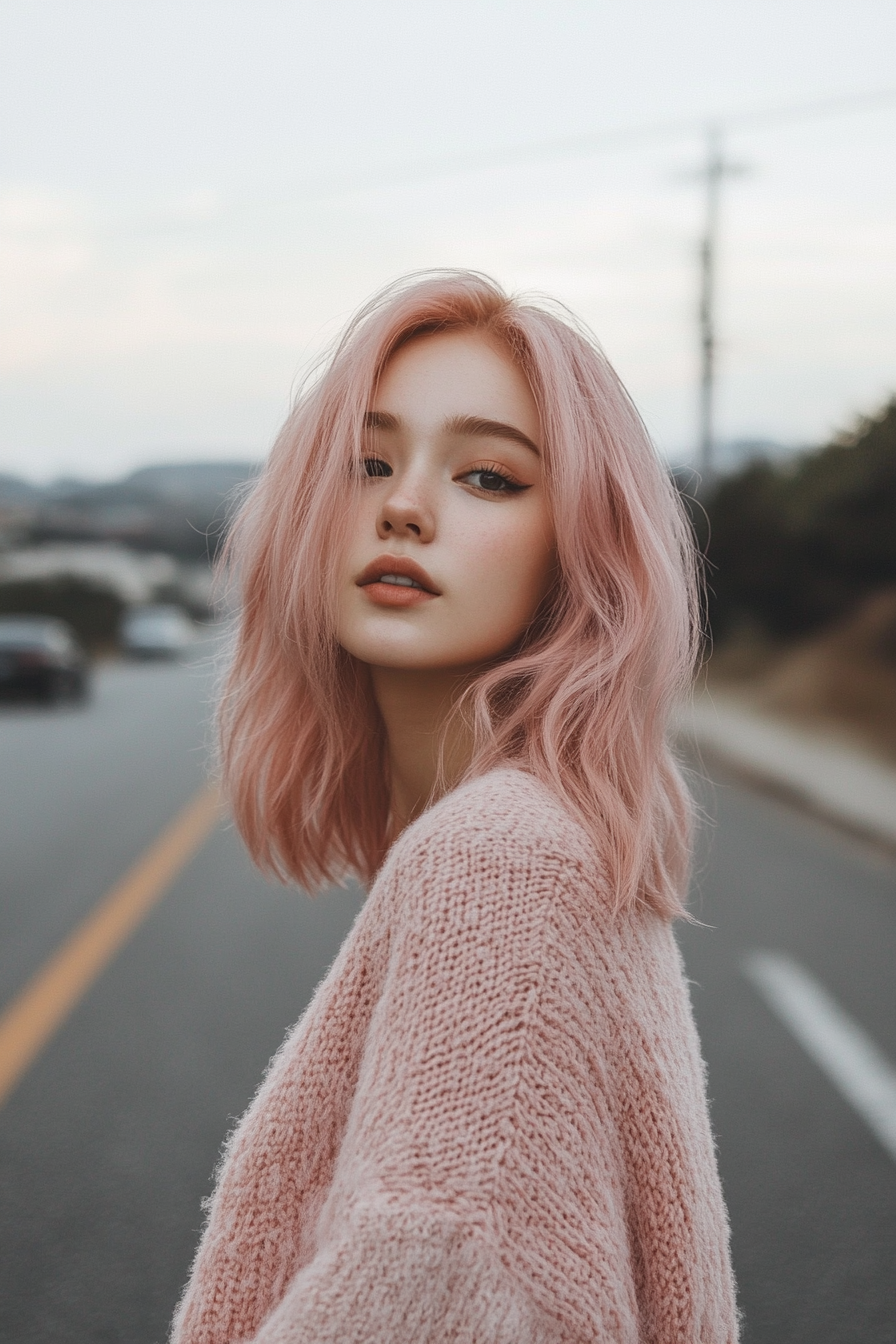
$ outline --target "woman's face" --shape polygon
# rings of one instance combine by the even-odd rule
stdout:
[[[355,517],[351,521],[339,588],[336,637],[348,653],[373,666],[410,669],[465,668],[488,662],[508,650],[526,629],[552,582],[554,539],[543,476],[540,421],[534,398],[522,373],[497,345],[470,331],[416,337],[389,361],[368,414],[363,461],[364,479]]]

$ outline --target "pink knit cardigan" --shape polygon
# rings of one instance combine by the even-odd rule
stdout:
[[[731,1344],[737,1332],[726,1219],[705,1103],[703,1069],[678,950],[668,923],[645,910],[614,916],[599,856],[583,830],[544,787],[521,771],[504,768],[455,790],[423,815],[396,841],[337,960],[281,1051],[227,1147],[207,1226],[172,1332],[175,1344],[555,1344]]]

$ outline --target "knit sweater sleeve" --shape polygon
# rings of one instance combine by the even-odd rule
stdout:
[[[545,788],[510,769],[476,781],[444,799],[400,838],[369,897],[362,920],[232,1141],[194,1272],[174,1329],[175,1344],[586,1344],[734,1344],[737,1332],[725,1217],[706,1108],[701,1060],[678,953],[668,924],[644,911],[617,916],[596,847]]]
[[[579,1031],[579,1005],[570,1017],[569,965],[575,960],[581,880],[544,828],[479,802],[419,831],[394,867],[391,949],[329,1195],[317,1225],[315,1250],[255,1336],[255,1344],[389,1344],[458,1341],[480,1344],[535,1344],[563,1340],[637,1341],[638,1313],[628,1240],[621,1152],[606,1098],[608,1064],[594,1031],[586,1044]],[[593,998],[584,1008],[592,1022],[603,1012]]]

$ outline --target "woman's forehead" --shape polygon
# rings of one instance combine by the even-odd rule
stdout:
[[[540,442],[540,416],[525,374],[498,342],[472,329],[419,335],[400,348],[386,364],[368,411],[404,420],[433,422],[475,417],[514,425],[528,441]]]

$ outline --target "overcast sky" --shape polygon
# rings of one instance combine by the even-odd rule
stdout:
[[[103,478],[152,461],[264,454],[304,365],[371,291],[404,271],[462,264],[488,271],[512,289],[540,290],[564,300],[590,324],[631,389],[661,449],[683,461],[696,434],[696,253],[704,201],[687,173],[702,161],[701,123],[723,116],[896,87],[896,7],[891,0],[536,0],[328,0],[324,3],[270,0],[0,0],[0,374],[2,381],[0,468],[42,480],[63,473]],[[721,249],[719,434],[815,443],[896,392],[896,98],[838,115],[731,122],[726,151],[749,170],[726,186]],[[504,155],[518,148],[645,126],[656,130],[577,152]]]

